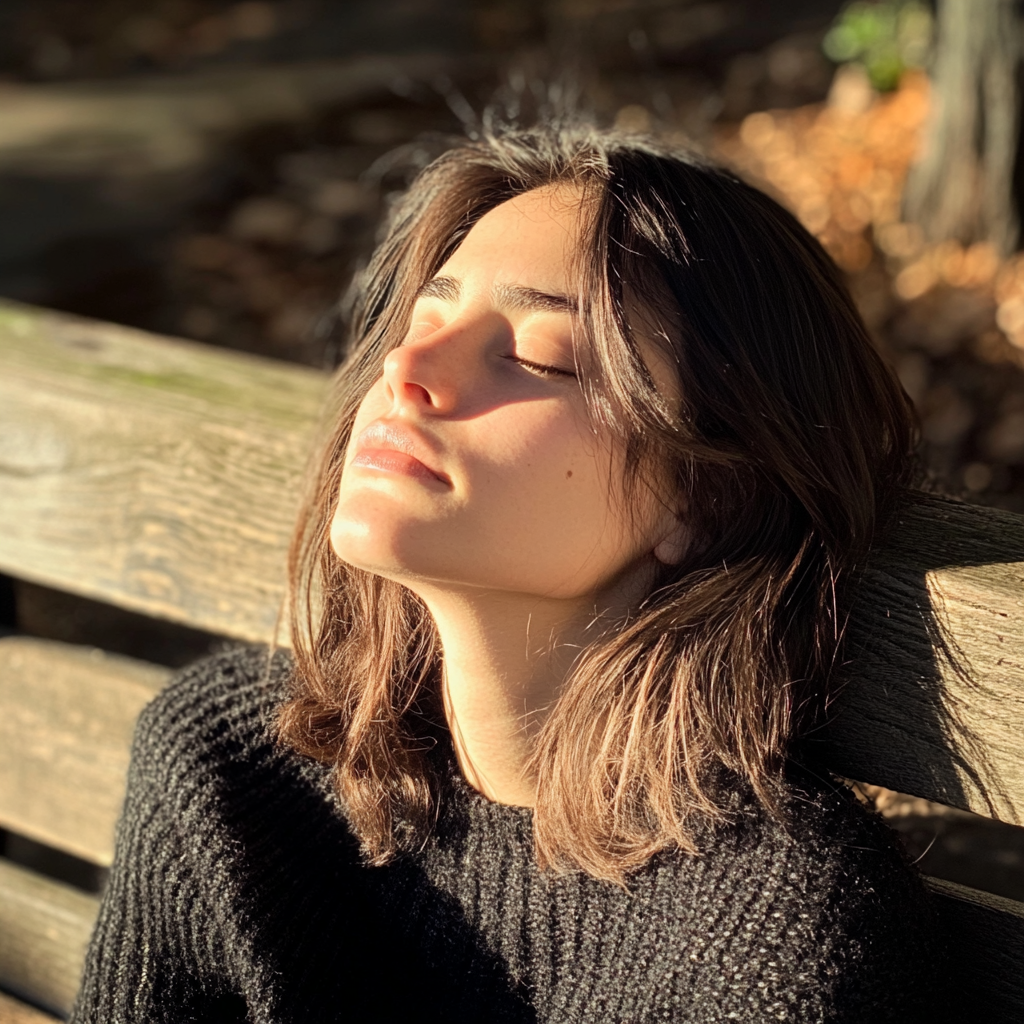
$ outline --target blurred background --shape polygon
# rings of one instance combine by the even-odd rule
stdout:
[[[1000,25],[976,26],[1008,5],[975,5],[974,28],[938,25],[934,9],[917,0],[846,4],[828,0],[264,0],[228,3],[205,0],[3,0],[0,23],[0,295],[317,367],[332,365],[337,355],[336,300],[368,251],[390,198],[424,162],[489,117],[529,118],[573,105],[600,121],[694,142],[781,198],[823,242],[845,271],[868,324],[921,411],[923,463],[930,487],[1024,513],[1024,265],[1016,256],[1016,81],[1008,68],[1010,98],[986,95],[979,84],[999,61]],[[926,160],[919,162],[936,94],[949,93]]]
[[[0,21],[0,296],[317,367],[333,367],[339,347],[338,296],[372,247],[386,207],[418,167],[492,118],[527,120],[573,106],[604,124],[651,131],[704,149],[789,206],[839,263],[880,349],[895,368],[921,414],[921,483],[934,490],[1024,514],[1024,256],[1019,254],[1019,105],[1014,4],[948,0],[939,8],[917,0],[476,0],[89,0],[2,0]],[[929,872],[1024,900],[1024,831],[879,791],[867,793],[898,827]],[[33,585],[9,583],[0,600],[20,630],[179,664],[209,647],[210,640]]]

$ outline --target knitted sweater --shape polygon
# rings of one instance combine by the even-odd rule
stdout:
[[[694,858],[677,852],[657,855],[622,888],[581,874],[541,874],[533,859],[530,810],[491,803],[464,784],[452,784],[442,819],[422,851],[383,867],[367,867],[332,789],[329,769],[276,744],[270,729],[290,665],[278,655],[268,675],[266,652],[247,650],[217,656],[186,671],[144,711],[138,725],[116,855],[71,1021],[81,1024],[197,1021],[316,1024],[329,1021],[562,1022],[902,1022],[922,1019],[930,992],[927,896],[882,824],[827,784],[795,796],[793,818],[785,828],[761,812],[746,813]]]

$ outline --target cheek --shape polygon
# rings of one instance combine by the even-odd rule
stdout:
[[[364,548],[375,543],[373,525],[374,520],[387,518],[379,507],[382,503],[381,496],[355,485],[347,467],[354,455],[353,442],[363,429],[388,410],[382,381],[378,381],[371,388],[360,404],[353,422],[348,444],[344,456],[344,465],[331,524],[331,542],[336,555],[358,565]]]
[[[588,561],[613,559],[631,547],[628,525],[623,521],[617,483],[622,479],[622,460],[615,455],[612,445],[594,436],[587,422],[564,415],[538,416],[525,424],[522,419],[493,424],[491,434],[501,442],[484,450],[469,476],[471,488],[469,504],[480,511],[481,519],[493,522],[493,541],[518,550],[518,557],[532,560],[536,556],[564,566]]]
[[[586,426],[574,416],[556,408],[550,411],[540,408],[530,410],[531,416],[513,415],[514,409],[509,409],[507,415],[490,417],[491,422],[484,426],[475,458],[481,472],[479,480],[500,489],[520,491],[540,499],[562,500],[582,492],[602,493],[607,490],[609,474],[607,464],[608,457]]]
[[[637,556],[638,546],[616,496],[623,469],[610,444],[595,436],[585,416],[559,402],[510,402],[474,419],[439,421],[435,428],[454,459],[455,490],[445,495],[408,489],[377,488],[344,476],[331,533],[334,550],[344,561],[413,585],[416,578],[472,584],[556,596],[575,596],[596,589]],[[378,398],[372,390],[359,409],[353,433],[381,414]]]

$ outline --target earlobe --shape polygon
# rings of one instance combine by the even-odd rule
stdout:
[[[654,556],[662,563],[668,565],[677,565],[682,561],[690,547],[691,541],[690,532],[684,523],[678,520],[671,529],[653,549]]]

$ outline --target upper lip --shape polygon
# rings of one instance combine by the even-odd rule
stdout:
[[[377,420],[372,423],[359,434],[356,440],[356,455],[365,450],[377,449],[398,451],[414,458],[443,483],[451,484],[450,478],[435,466],[436,455],[433,445],[418,430],[406,425],[399,426],[393,423]]]

